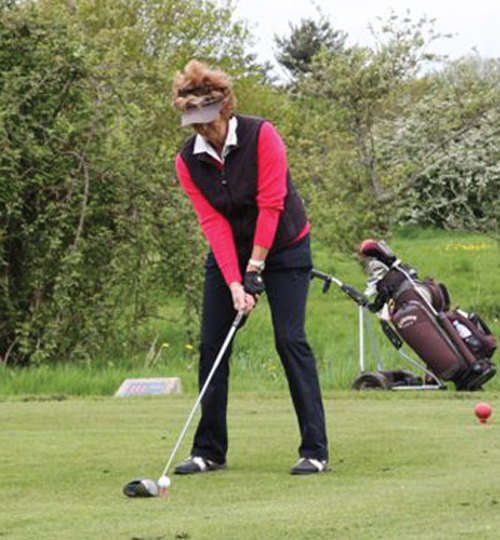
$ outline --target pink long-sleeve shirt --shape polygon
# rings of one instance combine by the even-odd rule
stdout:
[[[273,243],[277,228],[280,215],[284,208],[284,202],[287,192],[287,163],[285,146],[280,136],[272,124],[268,122],[264,122],[259,133],[258,144],[258,171],[256,204],[258,208],[258,214],[254,239],[254,245],[270,249]],[[238,258],[231,227],[227,219],[210,204],[193,181],[187,167],[179,153],[175,162],[178,178],[183,188],[191,200],[203,232],[214,254],[216,260],[227,284],[241,281],[241,274],[238,263]],[[306,235],[310,228],[308,223],[302,232],[298,234],[297,240]],[[223,170],[223,163],[214,160],[215,165]]]

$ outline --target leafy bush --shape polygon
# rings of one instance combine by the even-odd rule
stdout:
[[[228,5],[170,0],[153,4],[138,0],[130,3],[84,0],[75,4],[41,1],[34,3],[0,3],[0,134],[3,147],[0,163],[0,359],[7,364],[45,363],[63,359],[90,361],[103,346],[110,350],[133,346],[138,325],[157,310],[159,294],[184,294],[186,302],[187,331],[192,333],[199,304],[201,262],[204,250],[191,208],[174,181],[173,158],[183,136],[169,102],[171,75],[193,54],[227,63],[224,55],[241,56],[246,34],[243,27],[233,23]],[[179,35],[179,28],[190,29]]]

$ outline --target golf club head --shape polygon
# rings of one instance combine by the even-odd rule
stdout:
[[[389,271],[389,267],[381,261],[376,259],[370,258],[369,262],[367,266],[367,272],[370,280],[379,281],[384,278]]]
[[[371,239],[368,239],[363,241],[359,250],[360,254],[363,256],[373,258],[378,260],[389,267],[397,260],[396,256],[384,241]]]
[[[122,491],[124,495],[130,498],[142,498],[157,497],[159,494],[159,489],[157,483],[153,480],[145,478],[131,481],[124,486]]]

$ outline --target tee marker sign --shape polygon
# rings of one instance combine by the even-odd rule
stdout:
[[[125,379],[115,394],[115,396],[148,395],[179,394],[181,393],[181,383],[179,378],[144,378],[140,379]]]

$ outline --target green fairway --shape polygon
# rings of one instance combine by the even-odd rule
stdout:
[[[361,539],[442,538],[497,539],[500,526],[500,429],[496,412],[499,402],[497,394],[415,393],[365,393],[339,392],[325,398],[329,430],[332,472],[315,477],[291,477],[287,469],[295,462],[298,433],[288,396],[233,396],[229,406],[230,445],[229,470],[195,477],[173,477],[169,501],[157,499],[128,500],[120,492],[124,483],[138,476],[158,478],[193,403],[193,396],[129,398],[75,398],[59,401],[8,399],[1,401],[0,537],[14,540],[79,539],[135,540],[214,539]],[[491,402],[495,411],[487,425],[480,425],[471,412],[478,401]],[[178,455],[179,460],[188,454],[192,429]]]

